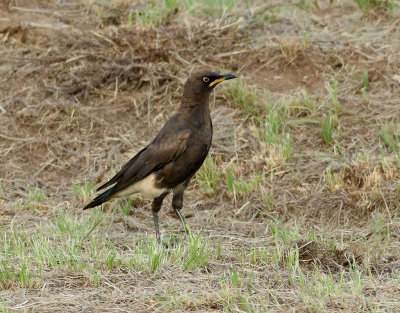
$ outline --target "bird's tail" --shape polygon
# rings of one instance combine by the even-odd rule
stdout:
[[[95,207],[109,200],[114,192],[113,191],[114,188],[112,188],[106,191],[94,198],[91,202],[86,205],[83,209],[84,210]]]

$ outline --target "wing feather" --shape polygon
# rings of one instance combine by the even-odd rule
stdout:
[[[98,190],[116,184],[113,188],[113,194],[128,187],[144,178],[152,173],[157,171],[180,156],[186,149],[187,143],[191,133],[190,129],[189,129],[179,121],[178,115],[174,115],[164,126],[156,137],[148,146],[143,149],[124,165],[119,172],[106,183],[99,187]]]

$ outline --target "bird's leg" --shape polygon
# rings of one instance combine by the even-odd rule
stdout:
[[[172,200],[172,205],[174,210],[184,227],[185,233],[190,235],[190,230],[185,220],[184,216],[180,212],[183,206],[183,199],[184,193],[189,184],[191,179],[193,175],[192,175],[182,184],[178,186],[174,189],[173,199]]]
[[[161,240],[160,238],[159,227],[158,216],[158,212],[156,211],[152,211],[153,215],[154,223],[155,225],[156,237],[159,244]]]
[[[158,197],[153,200],[152,206],[152,210],[155,227],[156,232],[156,236],[158,243],[161,243],[161,239],[159,230],[158,213],[160,211],[162,203],[168,192],[165,192]]]
[[[184,216],[180,212],[183,206],[183,199],[184,189],[183,189],[173,195],[172,205],[175,212],[178,217],[183,225],[186,234],[190,234],[190,231],[185,220]]]

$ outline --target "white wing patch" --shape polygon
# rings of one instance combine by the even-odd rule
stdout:
[[[132,185],[116,193],[111,197],[114,198],[118,198],[128,196],[136,193],[140,193],[144,198],[153,199],[160,196],[163,193],[167,191],[167,189],[165,188],[157,188],[155,185],[155,174],[153,173]]]

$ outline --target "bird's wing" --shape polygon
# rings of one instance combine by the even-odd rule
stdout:
[[[127,169],[133,165],[140,156],[147,148],[148,147],[146,147],[141,150],[124,165],[109,181],[99,187],[98,187],[96,191],[98,191],[112,185],[116,183],[119,178],[121,178],[121,177]]]
[[[188,139],[191,133],[190,130],[184,127],[175,119],[167,122],[156,137],[147,147],[143,149],[136,155],[108,182],[100,187],[99,190],[115,183],[118,185],[114,186],[114,193],[124,189],[163,167],[168,163],[174,160],[185,151]]]

